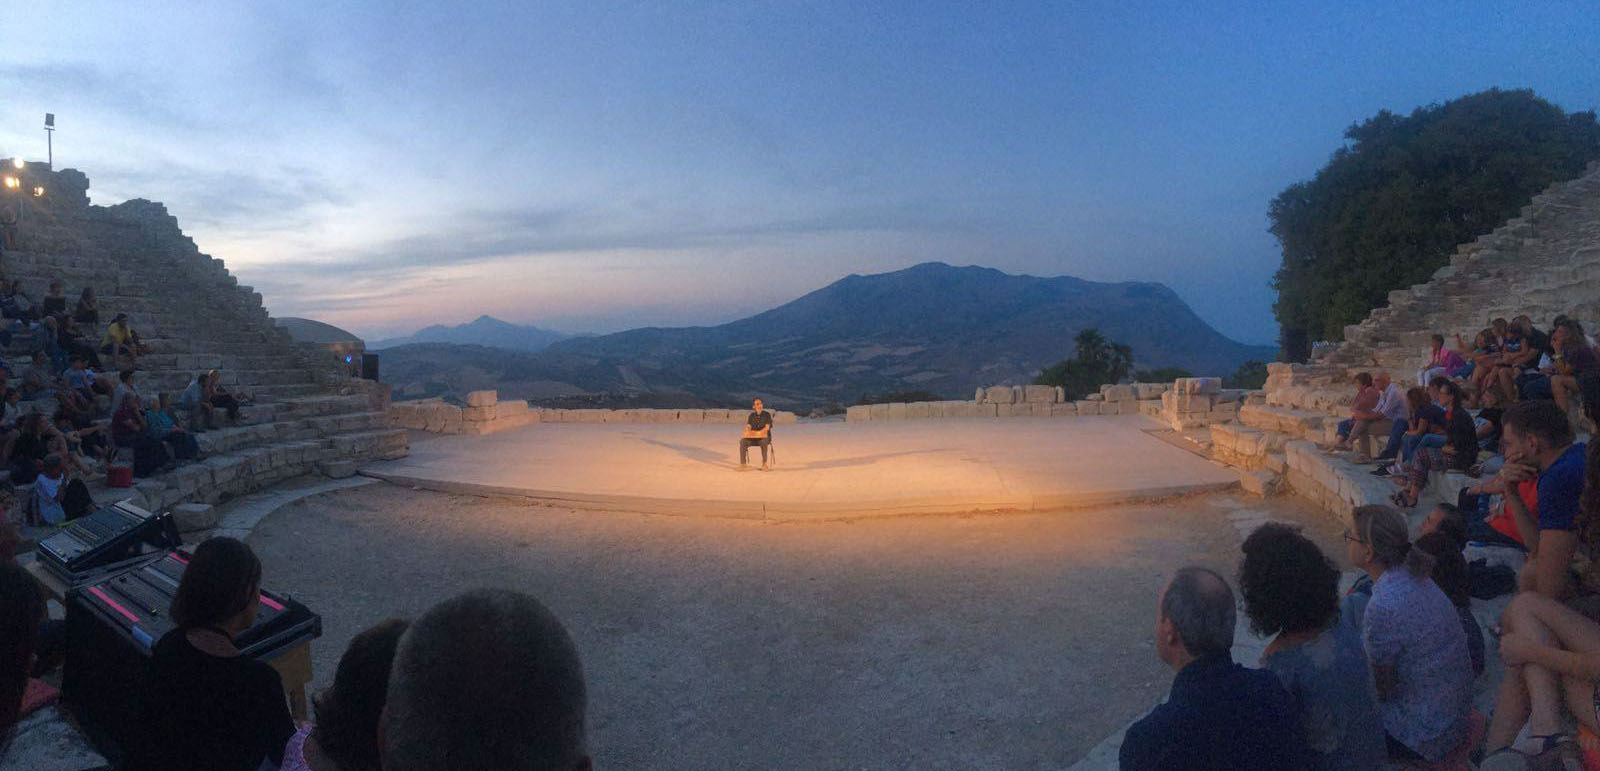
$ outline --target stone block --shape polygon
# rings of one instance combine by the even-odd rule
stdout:
[[[1254,495],[1264,497],[1275,493],[1278,487],[1279,479],[1277,475],[1263,470],[1252,470],[1236,469],[1242,489],[1246,492]]]
[[[323,461],[316,464],[318,471],[326,476],[336,479],[348,478],[356,474],[359,464],[353,460],[343,459],[339,460]]]
[[[1059,404],[1068,402],[1067,396],[1064,387],[1060,386],[1055,386],[1055,403]]]
[[[993,405],[996,409],[996,416],[1003,418],[1015,417],[1018,405],[1013,404],[999,404]]]
[[[1000,405],[990,404],[975,405],[972,414],[973,417],[984,418],[992,418],[998,416],[998,409]]]
[[[1032,417],[1050,417],[1053,403],[1030,403],[1030,413]]]
[[[985,390],[984,403],[993,404],[1010,404],[1015,402],[1015,395],[1013,389],[1009,386],[992,386]]]
[[[471,422],[484,422],[494,420],[496,416],[496,406],[486,406],[468,407],[461,410],[463,420]]]
[[[907,403],[889,403],[887,415],[889,420],[903,420],[907,418]]]
[[[1102,396],[1105,401],[1110,402],[1131,401],[1136,398],[1133,387],[1129,385],[1111,385],[1102,387]]]
[[[1050,405],[1052,417],[1077,417],[1077,411],[1076,404],[1072,402],[1066,402],[1062,403],[1057,403]]]
[[[1162,403],[1160,399],[1141,400],[1137,402],[1139,414],[1154,417],[1159,416],[1162,411]]]
[[[1013,396],[1012,403],[1024,403],[1024,391],[1022,386],[1017,385],[1011,387],[1013,391]]]
[[[1159,399],[1160,395],[1170,389],[1170,384],[1152,383],[1138,383],[1133,386],[1136,394],[1136,398],[1140,400],[1148,400]]]
[[[1099,392],[1084,395],[1083,400],[1092,401],[1103,401],[1104,395]]]
[[[888,421],[890,413],[888,404],[883,404],[876,404],[870,405],[870,419],[877,421]]]
[[[977,387],[975,395],[974,402],[981,403],[984,401],[985,393],[985,389],[982,387]]]
[[[1215,403],[1211,411],[1215,415],[1227,417],[1231,417],[1238,413],[1239,405],[1237,402]]]
[[[498,401],[497,391],[493,390],[483,390],[481,391],[473,391],[468,393],[466,399],[467,406],[472,407],[481,407],[494,406]]]
[[[846,413],[846,419],[847,423],[864,422],[871,419],[871,411],[869,405],[854,405],[847,408]]]
[[[1100,415],[1103,403],[1101,401],[1085,399],[1075,402],[1076,414],[1080,416],[1087,416]]]
[[[521,400],[499,401],[496,406],[496,418],[502,418],[526,413],[530,411],[528,402]]]
[[[906,419],[927,419],[932,417],[932,411],[933,403],[927,402],[916,402],[906,404]]]
[[[1221,379],[1214,377],[1199,377],[1195,378],[1181,378],[1176,380],[1174,384],[1175,389],[1181,394],[1214,394],[1221,390]]]
[[[1056,401],[1056,388],[1052,386],[1040,385],[1027,385],[1023,387],[1023,400],[1028,403],[1052,403]]]
[[[777,410],[772,412],[774,423],[779,425],[794,424],[798,422],[798,416],[795,412]]]

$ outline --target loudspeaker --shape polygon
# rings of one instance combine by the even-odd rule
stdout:
[[[379,381],[379,355],[375,353],[363,353],[361,364],[361,378],[375,381]]]

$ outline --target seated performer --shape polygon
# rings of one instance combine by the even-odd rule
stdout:
[[[752,446],[759,446],[761,450],[763,471],[768,470],[768,454],[771,441],[771,428],[773,424],[773,416],[765,411],[761,399],[753,400],[752,411],[748,418],[740,443],[739,453],[740,457],[740,471],[747,468],[748,449]]]

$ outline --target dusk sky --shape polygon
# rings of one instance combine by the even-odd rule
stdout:
[[[141,197],[163,201],[202,247],[263,292],[274,315],[315,317],[375,337],[488,315],[569,331],[607,332],[640,325],[720,323],[785,302],[851,273],[883,272],[934,259],[1039,275],[1166,282],[1221,331],[1245,342],[1273,342],[1271,277],[1279,257],[1264,216],[1271,197],[1324,164],[1347,126],[1384,108],[1402,112],[1494,86],[1531,89],[1571,111],[1600,104],[1600,15],[1591,3],[1273,3],[1237,10],[1191,3],[435,2],[120,3],[6,0],[0,22],[0,156],[45,157],[42,113],[57,114],[56,165],[85,171],[96,204]]]

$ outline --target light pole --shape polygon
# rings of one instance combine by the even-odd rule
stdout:
[[[53,160],[53,133],[55,129],[55,119],[53,113],[46,113],[44,127],[47,133],[47,162],[51,170],[54,171]]]

